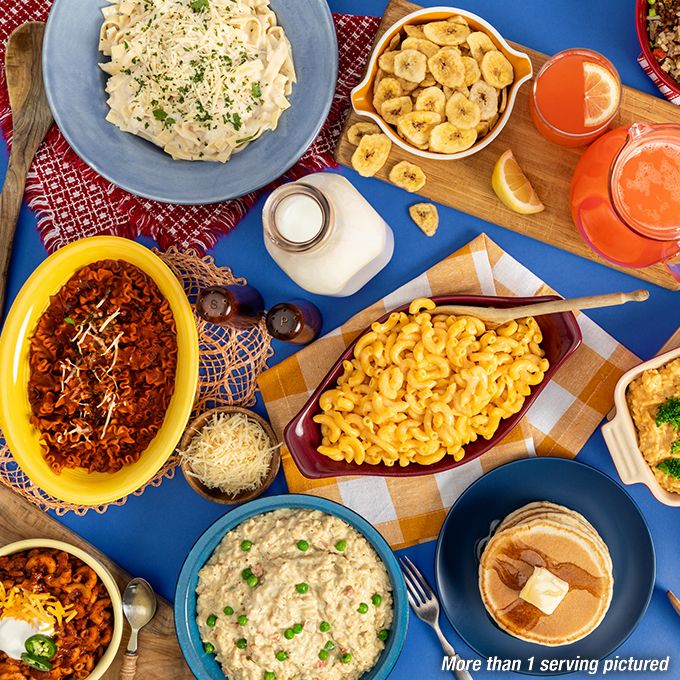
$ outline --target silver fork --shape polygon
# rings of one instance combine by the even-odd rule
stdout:
[[[419,619],[431,626],[435,632],[446,656],[451,657],[456,661],[460,658],[443,634],[439,625],[439,603],[431,588],[421,573],[415,566],[408,557],[400,558],[402,571],[405,579],[409,604]],[[467,670],[456,670],[454,672],[458,680],[474,680]]]

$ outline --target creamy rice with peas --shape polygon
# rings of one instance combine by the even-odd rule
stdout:
[[[208,651],[213,652],[229,680],[355,680],[375,665],[388,637],[393,614],[391,585],[386,568],[366,538],[341,519],[319,511],[303,509],[279,509],[247,520],[227,534],[200,572],[197,590],[197,624]]]

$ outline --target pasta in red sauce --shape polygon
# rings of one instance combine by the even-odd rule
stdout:
[[[83,468],[90,472],[116,472],[126,465],[136,462],[160,429],[174,390],[177,362],[176,326],[170,305],[151,278],[136,266],[120,260],[102,260],[80,269],[50,300],[49,307],[40,319],[30,343],[30,375],[28,390],[32,414],[31,421],[40,433],[46,461],[57,474],[65,468]]]

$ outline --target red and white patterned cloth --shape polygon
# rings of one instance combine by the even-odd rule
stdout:
[[[249,194],[236,200],[205,206],[179,206],[160,203],[139,198],[112,185],[83,163],[70,148],[55,125],[37,153],[28,178],[26,197],[30,207],[38,213],[40,234],[48,251],[52,252],[72,241],[100,234],[112,234],[131,238],[140,235],[152,236],[164,250],[173,245],[182,250],[193,248],[202,253],[213,246],[219,237],[232,229],[255,202],[258,193]],[[292,179],[334,165],[333,151],[340,134],[349,105],[349,94],[362,75],[379,22],[379,18],[337,14],[334,18],[339,48],[339,77],[329,116],[316,140],[302,158],[284,177]],[[0,63],[4,64],[4,56],[7,39],[13,30],[25,21],[45,21],[53,0],[3,0],[0,4]],[[11,121],[4,71],[0,66],[0,124],[7,139],[11,138]]]
[[[680,106],[680,95],[669,88],[666,84],[662,82],[649,63],[644,54],[640,54],[637,60],[638,62],[645,72],[655,84],[667,100],[676,105]]]

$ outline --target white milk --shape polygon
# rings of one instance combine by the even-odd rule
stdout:
[[[315,294],[339,297],[349,296],[360,289],[390,261],[394,246],[393,233],[388,225],[347,179],[339,175],[328,173],[316,173],[298,181],[281,186],[272,193],[264,206],[263,217],[265,246],[272,257],[288,276],[301,287]]]

